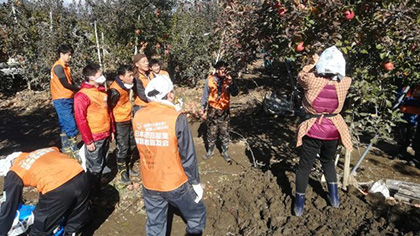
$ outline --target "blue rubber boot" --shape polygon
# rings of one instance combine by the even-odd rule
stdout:
[[[332,207],[337,208],[340,206],[340,201],[338,196],[338,192],[337,183],[335,182],[333,183],[328,183],[328,189],[329,193],[328,194],[328,199]]]
[[[295,215],[299,217],[300,216],[303,214],[304,207],[305,201],[305,194],[301,193],[296,193],[295,203],[294,207],[294,211]]]

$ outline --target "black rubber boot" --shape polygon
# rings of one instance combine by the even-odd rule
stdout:
[[[75,158],[79,163],[83,162],[81,160],[81,157],[79,155],[79,150],[77,146],[77,141],[76,136],[72,137],[69,137],[68,139],[69,143],[69,147],[70,147],[72,153],[72,157]]]
[[[61,146],[62,144],[61,152],[68,155],[73,156],[73,154],[68,137],[65,132],[60,134]]]
[[[203,159],[206,160],[211,158],[211,156],[213,156],[214,147],[216,146],[212,145],[210,146],[209,147],[206,154],[203,156]]]
[[[222,145],[222,155],[225,160],[230,164],[232,164],[232,161],[228,153],[228,146],[226,145]]]
[[[130,168],[129,171],[129,175],[135,177],[139,176],[140,173],[133,168]]]
[[[119,172],[119,178],[121,183],[128,185],[132,183],[132,182],[127,171],[125,170],[123,170]]]
[[[117,162],[117,168],[119,173],[118,175],[120,182],[127,185],[132,183],[130,178],[129,173],[127,170],[128,169],[126,163],[125,159],[118,159]]]

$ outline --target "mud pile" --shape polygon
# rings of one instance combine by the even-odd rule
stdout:
[[[366,198],[360,194],[345,193],[340,191],[341,205],[339,209],[331,208],[326,199],[326,194],[321,185],[309,186],[306,195],[305,211],[303,216],[299,218],[292,215],[292,209],[293,199],[290,193],[290,185],[294,186],[294,174],[287,173],[288,186],[282,186],[286,181],[280,181],[269,171],[264,173],[259,170],[249,169],[241,174],[238,179],[233,180],[223,187],[217,194],[210,198],[213,203],[208,207],[208,217],[206,234],[211,235],[344,235],[414,235],[420,231],[420,209],[400,205],[392,206],[386,204],[380,196],[370,196]]]

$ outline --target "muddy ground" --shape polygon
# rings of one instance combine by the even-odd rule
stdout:
[[[205,186],[204,202],[207,208],[207,225],[204,235],[420,235],[420,209],[399,203],[387,202],[379,195],[364,195],[354,188],[350,188],[348,192],[340,191],[341,205],[339,209],[330,208],[326,199],[325,184],[319,183],[320,175],[319,168],[315,167],[311,177],[308,189],[304,215],[299,218],[292,215],[295,169],[298,158],[294,140],[296,117],[275,117],[264,114],[261,107],[264,92],[269,88],[283,85],[282,79],[269,77],[254,72],[246,75],[238,82],[242,93],[232,101],[232,143],[230,149],[233,165],[228,165],[216,150],[212,159],[205,161],[200,158],[205,152],[205,145],[203,140],[205,125],[193,116],[198,109],[198,100],[202,89],[178,88],[178,95],[183,98],[188,109],[199,162],[201,181]],[[15,150],[30,151],[42,147],[59,145],[59,132],[57,119],[47,92],[23,91],[11,97],[2,96],[0,102],[0,156],[3,157]],[[111,182],[104,185],[100,199],[94,203],[92,220],[86,228],[83,235],[145,235],[144,227],[146,220],[146,216],[140,189],[120,186],[114,179],[115,171],[106,178]],[[390,159],[387,153],[375,147],[363,163],[356,178],[361,182],[383,179],[396,179],[420,183],[420,169],[407,164],[407,160]],[[186,226],[177,212],[171,209],[173,216],[170,220],[169,227],[170,235],[183,235]],[[36,203],[37,193],[30,189],[25,189],[25,200],[29,203]],[[359,149],[352,152],[352,166],[366,147],[362,144]],[[337,172],[342,175],[343,154],[339,161]],[[110,159],[111,163],[115,156],[111,149]],[[134,182],[142,184],[140,178],[134,178]],[[0,188],[3,184],[3,178],[0,178]],[[252,167],[256,159],[257,168]]]

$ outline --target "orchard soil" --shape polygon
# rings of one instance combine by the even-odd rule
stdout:
[[[340,191],[341,205],[339,209],[332,208],[327,201],[325,184],[320,182],[321,173],[318,162],[314,167],[306,194],[305,212],[301,218],[293,216],[292,210],[295,180],[295,170],[298,159],[294,138],[297,121],[296,117],[277,117],[264,114],[261,106],[264,94],[269,89],[285,87],[287,79],[264,75],[256,70],[245,74],[237,81],[241,89],[241,94],[232,100],[231,139],[230,153],[234,164],[228,165],[217,150],[211,160],[205,161],[201,158],[205,152],[205,124],[197,118],[202,83],[194,89],[177,88],[176,92],[183,100],[189,118],[197,152],[201,181],[205,186],[204,202],[207,208],[207,224],[204,235],[420,235],[420,209],[413,206],[387,201],[380,195],[374,194],[365,195],[355,188],[351,187],[346,191]],[[47,92],[22,91],[13,96],[2,96],[0,102],[0,158],[16,150],[28,151],[49,146],[59,146],[59,131],[56,115]],[[105,177],[100,197],[93,204],[91,221],[84,230],[83,235],[145,235],[146,216],[141,191],[141,178],[133,177],[134,184],[129,186],[121,186],[116,178],[114,146],[112,144],[109,159],[112,172]],[[382,179],[396,179],[420,183],[420,170],[408,164],[405,159],[390,158],[385,149],[374,148],[363,162],[355,178],[360,182],[375,181]],[[184,235],[185,225],[177,210],[170,209],[168,229],[170,235]],[[27,188],[24,192],[25,203],[37,203],[37,193],[32,189]],[[352,166],[357,161],[366,146],[360,144],[352,154]],[[341,155],[337,169],[339,176],[343,171],[343,155]],[[385,147],[389,150],[392,145],[386,143]],[[257,168],[253,167],[255,157]],[[4,185],[0,178],[0,188]]]

